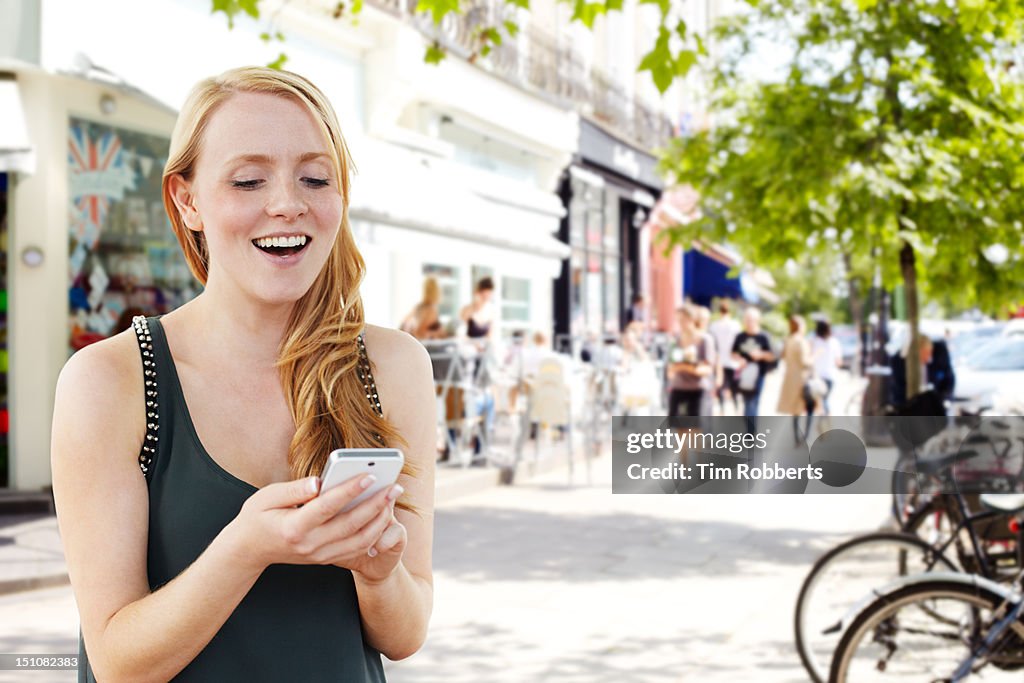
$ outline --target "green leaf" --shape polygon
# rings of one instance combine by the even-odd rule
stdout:
[[[490,45],[485,45],[481,48],[480,52],[481,56],[485,57],[489,55],[492,49]]]
[[[285,36],[283,32],[278,31],[275,35],[276,39],[280,42],[284,42],[285,40]]]
[[[460,0],[418,0],[416,8],[416,13],[425,12],[430,12],[434,25],[439,25],[445,16],[450,13],[455,13],[456,15],[460,13]]]
[[[676,33],[684,43],[687,41],[687,25],[684,20],[680,19],[677,23],[675,29]]]
[[[623,7],[623,0],[606,0],[606,7],[608,11],[621,11]]]
[[[597,16],[606,12],[606,5],[599,3],[593,3],[586,0],[573,0],[574,6],[571,20],[578,20],[591,29]]]
[[[427,47],[424,57],[424,61],[429,64],[439,65],[446,56],[446,51],[441,47],[439,43],[435,42]]]
[[[676,57],[674,61],[675,67],[675,75],[679,77],[685,77],[692,67],[697,61],[697,53],[691,50],[682,50]]]
[[[281,70],[288,59],[287,55],[284,53],[280,53],[277,59],[267,64],[268,68]]]
[[[530,0],[505,0],[506,4],[507,4],[524,9],[529,9],[530,5]]]
[[[480,40],[484,43],[490,43],[494,45],[501,45],[502,41],[502,37],[496,28],[492,27],[484,28],[480,33]]]
[[[510,20],[506,20],[503,24],[506,31],[510,37],[514,37],[518,34],[519,30],[519,26],[515,22]]]
[[[859,10],[863,12],[873,8],[877,5],[879,0],[857,0],[857,5]]]
[[[260,33],[259,37],[261,41],[266,42],[270,42],[271,38],[270,34],[266,32],[262,32],[264,33]]]
[[[659,6],[660,12],[662,17],[667,17],[671,8],[671,0],[639,0],[640,4],[654,4]]]

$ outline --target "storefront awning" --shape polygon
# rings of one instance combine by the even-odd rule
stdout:
[[[29,138],[21,99],[17,82],[11,75],[0,73],[0,172],[14,172],[30,174],[35,172],[35,153]]]
[[[446,160],[419,155],[387,145],[374,144],[359,163],[360,171],[353,181],[350,213],[353,218],[393,225],[409,229],[472,241],[560,261],[568,257],[570,247],[553,236],[565,211],[556,196],[521,183],[512,183],[504,191],[492,182],[468,183],[463,172]]]

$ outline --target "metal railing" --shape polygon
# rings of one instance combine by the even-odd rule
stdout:
[[[428,14],[416,13],[417,0],[369,0],[370,4],[408,22],[430,40],[435,40],[452,54],[466,59],[517,86],[552,97],[564,106],[573,106],[589,114],[644,150],[651,151],[666,144],[675,133],[671,120],[634,97],[630,97],[616,80],[599,68],[587,66],[581,56],[568,45],[534,26],[529,26],[514,38],[506,38],[485,56],[481,54],[480,30],[490,27],[501,27],[506,20],[518,23],[516,8],[500,0],[472,0],[463,3],[462,14],[448,14],[437,27]]]

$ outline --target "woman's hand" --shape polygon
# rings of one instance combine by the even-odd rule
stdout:
[[[394,502],[403,491],[400,485],[387,487],[346,512],[340,511],[375,481],[374,475],[358,475],[319,495],[319,481],[314,477],[268,485],[255,493],[244,503],[240,512],[229,526],[236,533],[247,560],[256,564],[260,570],[271,564],[331,564],[361,572],[371,581],[383,581],[397,566],[406,542],[405,528],[394,520]]]

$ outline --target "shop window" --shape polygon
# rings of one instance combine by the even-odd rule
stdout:
[[[132,315],[159,315],[170,311],[196,296],[201,288],[191,275],[172,230],[162,202],[161,179],[169,144],[168,139],[71,117],[69,124],[68,152],[69,176],[69,283],[71,327],[70,347],[73,351],[129,328]]]

